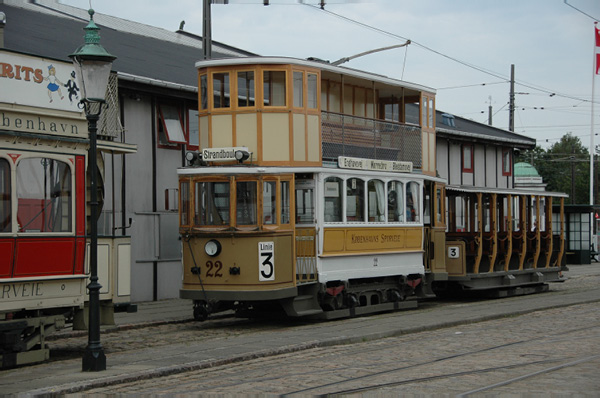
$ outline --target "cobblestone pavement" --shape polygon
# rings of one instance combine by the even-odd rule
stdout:
[[[553,394],[597,396],[600,389],[600,320],[598,316],[598,302],[545,310],[523,315],[348,345],[313,349],[147,380],[90,390],[85,393],[151,394],[156,395],[190,394],[311,395],[343,393],[354,393],[366,396],[407,394],[422,395],[485,395],[520,396],[525,393],[542,396]],[[579,283],[598,287],[598,278],[581,277]]]
[[[102,343],[107,355],[108,368],[105,372],[81,373],[81,353],[87,343],[87,335],[71,331],[50,342],[54,362],[7,370],[0,373],[0,395],[13,394],[30,397],[47,394],[77,392],[155,394],[224,393],[315,395],[380,385],[361,394],[366,396],[379,393],[395,395],[399,392],[438,394],[459,394],[541,371],[539,375],[481,392],[512,391],[578,392],[600,391],[598,383],[598,318],[596,309],[600,300],[600,265],[573,267],[568,281],[551,285],[549,293],[492,300],[441,300],[422,302],[418,310],[396,312],[326,322],[265,320],[257,321],[219,317],[203,323],[191,322],[191,306],[185,301],[144,304],[138,314],[116,314],[118,328],[102,333]],[[164,315],[167,308],[178,314]]]

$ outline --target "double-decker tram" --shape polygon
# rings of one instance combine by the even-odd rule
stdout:
[[[194,301],[194,318],[202,320],[212,313],[233,308],[243,317],[262,311],[282,311],[289,316],[310,316],[328,319],[416,306],[418,297],[432,297],[435,291],[470,288],[466,282],[489,289],[543,283],[559,276],[561,257],[557,254],[519,260],[519,244],[557,251],[561,244],[552,245],[551,210],[534,243],[518,236],[531,236],[528,223],[514,223],[516,194],[472,192],[476,199],[457,200],[464,191],[447,191],[445,181],[436,174],[434,89],[319,61],[252,56],[248,58],[205,60],[197,63],[199,82],[199,131],[201,151],[187,153],[189,165],[179,169],[180,229],[183,245],[183,285],[179,296]],[[534,207],[519,207],[518,213],[523,220],[544,218],[531,210],[552,202],[539,192]],[[502,260],[500,255],[489,258],[490,246],[508,245],[515,254]],[[447,243],[447,217],[455,234]],[[489,233],[503,224],[503,232]],[[498,205],[506,197],[511,204]]]

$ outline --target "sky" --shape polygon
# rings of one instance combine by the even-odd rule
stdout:
[[[315,57],[331,61],[379,48],[412,41],[407,47],[384,51],[358,58],[342,65],[437,89],[436,102],[437,109],[487,124],[490,105],[492,109],[492,124],[508,130],[511,63],[515,69],[515,132],[536,139],[539,146],[546,148],[557,142],[566,132],[579,137],[584,147],[590,147],[592,130],[594,134],[594,146],[600,145],[600,75],[594,75],[594,21],[600,19],[600,0],[326,0],[325,11],[316,6],[319,0],[278,0],[270,0],[271,5],[265,7],[262,0],[230,0],[228,5],[212,4],[212,36],[215,41],[265,56]],[[91,6],[98,12],[175,31],[185,19],[185,31],[202,35],[202,0],[91,0]],[[90,0],[60,0],[66,4],[89,9]]]

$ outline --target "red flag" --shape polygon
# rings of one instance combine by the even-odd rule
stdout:
[[[595,28],[595,43],[597,47],[600,47],[600,31],[596,26]]]
[[[596,56],[596,69],[595,73],[598,74],[600,74],[600,53],[597,53]]]

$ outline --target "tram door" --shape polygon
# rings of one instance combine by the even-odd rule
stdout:
[[[424,242],[425,257],[424,262],[427,270],[434,273],[446,273],[446,264],[445,260],[446,240],[445,200],[445,190],[443,184],[426,183],[424,199],[425,201],[425,214],[424,221],[425,225]]]
[[[311,175],[297,176],[295,183],[295,199],[296,221],[295,235],[296,245],[296,278],[297,284],[309,283],[317,280],[316,257],[317,252],[316,247],[317,242],[316,227],[315,190],[315,182]]]

